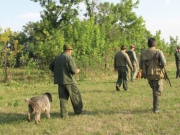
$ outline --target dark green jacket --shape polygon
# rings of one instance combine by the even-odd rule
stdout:
[[[180,52],[177,51],[174,53],[176,62],[179,62],[180,60]]]
[[[73,76],[77,71],[76,65],[74,60],[71,55],[70,55],[65,52],[62,53],[54,59],[52,63],[49,65],[49,69],[54,73],[54,84],[68,84],[77,83]]]

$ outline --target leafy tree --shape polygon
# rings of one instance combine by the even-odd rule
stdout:
[[[32,0],[30,1],[39,2],[40,4],[44,9],[41,13],[42,22],[49,32],[50,31],[56,29],[60,29],[62,26],[62,22],[66,23],[70,23],[72,19],[78,15],[78,7],[77,5],[83,0],[59,0],[59,3],[55,1],[51,0]]]
[[[180,46],[180,43],[178,43],[178,37],[176,36],[175,40],[174,38],[170,36],[170,41],[169,48],[169,52],[170,56],[172,54],[174,54],[174,52],[177,46]]]
[[[15,40],[15,38],[17,35],[17,33],[16,32],[12,32],[9,27],[8,29],[7,27],[7,29],[3,31],[0,27],[0,42],[2,46],[1,45],[2,50],[0,50],[0,52],[1,56],[0,54],[1,61],[0,62],[3,69],[4,77],[4,82],[12,81],[11,80],[11,69],[14,65],[15,67],[15,57],[17,53],[22,49],[20,48],[19,48],[18,44],[18,40]]]
[[[37,61],[41,67],[46,67],[46,65],[50,65],[49,64],[53,58],[62,52],[64,43],[64,36],[60,31],[56,31],[51,35],[49,37],[50,40],[45,41],[47,42],[42,42],[37,45],[31,45],[30,47],[34,54],[37,54]]]
[[[96,6],[97,4],[95,0],[84,0],[84,2],[86,6],[86,11],[88,12],[84,13],[85,18],[86,17],[90,17],[88,18],[96,17],[94,16],[96,13]]]
[[[82,0],[75,0],[71,1],[65,0],[60,0],[59,3],[55,1],[51,0],[30,0],[35,2],[39,2],[40,4],[44,9],[41,13],[41,18],[43,19],[38,22],[32,23],[34,22],[30,22],[25,26],[24,27],[24,34],[21,34],[21,37],[27,37],[24,39],[28,39],[26,41],[24,40],[30,47],[33,53],[33,55],[38,55],[38,58],[42,60],[40,61],[44,63],[50,62],[48,58],[53,59],[51,58],[54,57],[54,54],[59,52],[59,50],[57,50],[57,45],[60,49],[62,47],[62,43],[64,43],[64,32],[62,29],[67,25],[71,24],[73,22],[73,18],[76,18],[78,14],[78,7],[73,7],[78,4]],[[52,57],[48,57],[51,53]],[[45,50],[50,52],[44,52]],[[67,38],[65,40],[69,41]],[[50,48],[52,49],[47,49]]]
[[[161,39],[161,38],[160,34],[161,36],[161,31],[159,31],[161,30],[157,31],[155,37],[157,44],[158,49],[160,49],[164,51],[164,53],[169,53],[169,49],[167,44],[165,43],[164,39]]]

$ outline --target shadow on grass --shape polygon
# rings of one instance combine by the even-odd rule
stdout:
[[[104,110],[90,111],[89,112],[88,109],[86,114],[83,114],[83,116],[90,115],[90,116],[94,115],[92,116],[109,115],[118,115],[116,114],[125,115],[129,115],[144,114],[152,112],[152,110],[110,110],[112,111],[108,110]],[[27,121],[27,116],[26,114],[10,113],[1,113],[0,120],[0,124],[18,123],[22,122]],[[51,115],[51,119],[61,118],[59,112],[52,112]],[[77,116],[82,116],[80,115],[75,115],[74,112],[70,112],[69,111],[68,116],[72,117]],[[43,119],[47,119],[44,113],[42,113],[41,116],[41,120]],[[34,112],[31,116],[31,122],[34,122],[34,114],[35,116]]]
[[[53,119],[57,118],[61,118],[61,117],[59,112],[52,112],[51,115],[52,120]],[[74,116],[76,115],[72,112],[68,112],[68,116]]]
[[[146,109],[148,110],[97,110],[93,111],[85,110],[87,111],[85,115],[84,113],[83,116],[89,115],[90,116],[94,115],[93,116],[108,115],[118,115],[116,114],[125,115],[129,115],[129,114],[133,115],[137,115],[141,114],[140,115],[149,113],[153,113],[154,112],[150,109]],[[59,117],[60,119],[60,113],[54,113],[56,112],[52,113],[51,114],[52,118],[57,118]],[[68,116],[72,117],[77,116],[82,116],[80,115],[75,115],[74,112],[69,112]]]
[[[27,114],[10,113],[1,113],[0,118],[0,124],[5,124],[14,123],[18,123],[26,121],[28,122],[27,119]],[[58,113],[51,113],[51,117],[54,118],[60,117],[60,114]],[[34,118],[35,114],[33,114],[35,113],[31,114],[31,122],[34,122]],[[44,113],[41,114],[41,119],[47,119]]]
[[[27,116],[26,114],[11,113],[1,113],[0,120],[0,124],[4,124],[11,123],[16,122],[14,123],[21,122],[22,122],[26,120]]]
[[[10,113],[9,113],[1,113],[0,118],[0,124],[5,124],[16,123],[20,123],[26,121],[28,122],[26,123],[30,123],[27,121],[27,114]],[[52,112],[51,114],[51,118],[50,119],[62,118],[60,116],[60,113],[56,112]],[[41,116],[41,120],[46,119],[47,119],[44,113],[42,113]],[[31,114],[31,122],[34,122],[34,118],[35,114],[33,114],[35,113]],[[72,117],[76,115],[72,112],[72,113],[67,114]]]
[[[102,114],[105,115],[103,114],[108,115],[114,115],[118,114],[125,115],[131,114],[132,115],[140,114],[144,114],[152,112],[152,110],[113,110],[111,111],[94,111],[88,112],[87,110],[87,116],[88,114],[91,115],[100,115]]]

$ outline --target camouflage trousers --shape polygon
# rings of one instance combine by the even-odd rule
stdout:
[[[148,80],[148,82],[150,86],[151,87],[153,92],[152,91],[153,97],[153,107],[154,111],[160,110],[159,109],[159,104],[160,96],[162,95],[163,87],[163,79],[159,79],[161,80]]]
[[[68,100],[70,96],[71,101],[75,114],[80,114],[82,112],[83,106],[82,99],[81,95],[77,86],[77,84],[73,83],[75,84],[58,84],[58,93],[60,101],[60,110],[61,116],[62,118],[66,118],[68,115],[67,107],[68,103]]]
[[[148,82],[153,91],[153,96],[161,96],[162,95],[163,87],[163,79],[159,79],[161,80],[148,80]]]
[[[126,67],[122,67],[118,69],[118,78],[116,84],[117,86],[121,86],[123,83],[123,88],[124,90],[128,90],[128,68]]]

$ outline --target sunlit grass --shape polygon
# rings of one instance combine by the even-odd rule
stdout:
[[[168,63],[166,68],[173,87],[171,87],[164,80],[164,90],[160,101],[161,113],[155,115],[152,111],[152,92],[146,80],[142,79],[135,82],[129,82],[129,91],[123,91],[122,86],[120,92],[115,91],[115,85],[117,74],[111,70],[107,73],[92,73],[89,77],[82,81],[78,81],[78,86],[82,95],[84,107],[87,111],[87,115],[77,116],[74,114],[70,100],[69,102],[68,109],[70,117],[65,120],[60,118],[59,107],[59,101],[57,93],[57,85],[53,85],[53,77],[37,78],[29,77],[28,82],[18,80],[14,80],[10,83],[1,83],[0,92],[0,134],[5,135],[15,134],[18,135],[26,134],[31,135],[42,135],[46,134],[57,135],[133,135],[142,135],[155,135],[159,134],[166,135],[175,135],[180,134],[180,130],[179,128],[180,124],[179,120],[180,116],[180,108],[179,99],[180,95],[179,88],[179,79],[175,79],[175,65],[172,57]],[[51,118],[47,120],[43,113],[41,117],[41,122],[36,126],[33,120],[31,123],[26,121],[27,105],[24,101],[25,98],[35,96],[40,96],[47,91],[51,93],[53,97],[53,101],[51,104]],[[80,76],[76,76],[77,80]]]

